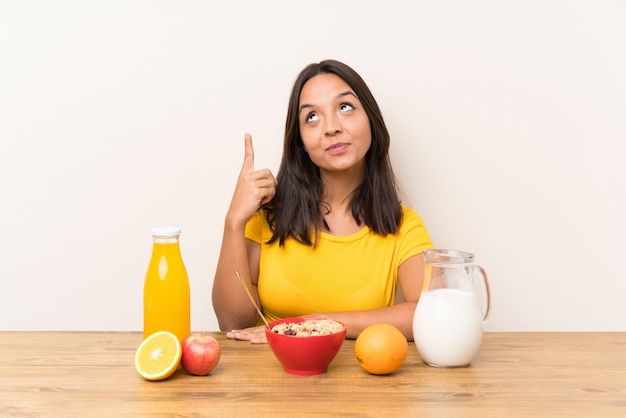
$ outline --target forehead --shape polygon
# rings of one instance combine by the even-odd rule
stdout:
[[[351,92],[354,94],[353,90],[342,78],[335,74],[329,73],[325,73],[323,74],[318,74],[307,81],[302,88],[300,96],[300,104],[307,103],[315,103],[327,100],[334,100],[344,93]]]

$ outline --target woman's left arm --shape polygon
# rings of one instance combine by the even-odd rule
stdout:
[[[420,253],[405,260],[398,269],[398,277],[399,289],[402,293],[404,301],[393,306],[370,310],[338,312],[327,312],[310,315],[315,316],[329,317],[344,323],[347,327],[347,338],[355,339],[367,326],[377,323],[388,323],[394,325],[404,334],[408,341],[413,341],[413,331],[412,327],[414,312],[422,290],[424,278],[424,256]]]
[[[424,276],[424,261],[421,253],[411,257],[400,265],[398,272],[399,289],[402,293],[404,302],[388,307],[370,310],[338,312],[326,312],[307,315],[309,317],[324,317],[331,318],[344,323],[347,327],[346,338],[356,339],[363,329],[370,325],[381,322],[392,324],[404,334],[408,341],[413,341],[413,334],[412,325],[414,313],[422,289]],[[248,340],[254,343],[267,343],[263,325],[239,330],[232,330],[226,335],[230,338],[242,340]]]

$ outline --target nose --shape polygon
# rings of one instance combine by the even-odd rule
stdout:
[[[328,136],[333,136],[341,132],[341,123],[338,117],[333,114],[330,115],[330,116],[326,118],[325,125],[325,134]]]

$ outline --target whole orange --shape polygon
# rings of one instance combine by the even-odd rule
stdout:
[[[355,355],[363,369],[372,374],[379,375],[383,375],[392,373],[402,366],[406,358],[408,350],[408,343],[406,338],[394,325],[383,323],[379,323],[368,326],[360,333],[355,342]]]

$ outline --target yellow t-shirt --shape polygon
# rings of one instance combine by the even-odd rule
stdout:
[[[392,306],[396,297],[398,268],[408,258],[421,253],[423,249],[433,247],[429,235],[420,217],[413,209],[403,206],[403,217],[398,234],[383,236],[375,234],[366,226],[353,235],[338,236],[320,232],[319,243],[315,248],[300,243],[289,237],[281,248],[277,241],[270,245],[266,244],[272,235],[263,211],[259,211],[247,224],[245,237],[261,244],[260,267],[258,282],[259,297],[267,320],[306,315],[317,312],[364,310]]]

